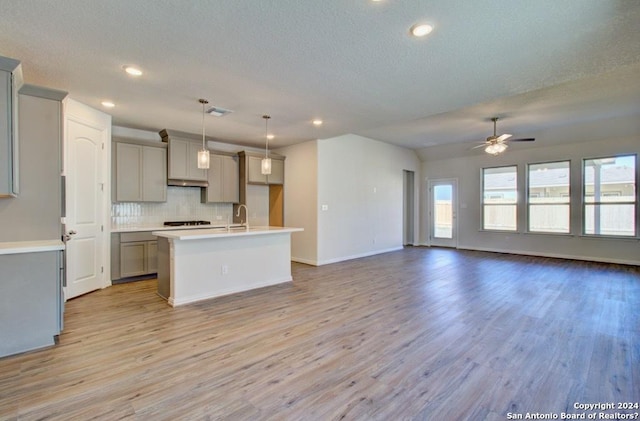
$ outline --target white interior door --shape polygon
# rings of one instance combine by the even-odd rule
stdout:
[[[109,173],[107,164],[111,133],[111,117],[103,113],[72,100],[65,102],[65,160],[64,169],[65,177],[66,203],[65,229],[68,239],[66,243],[66,275],[67,285],[65,291],[66,300],[109,285],[108,272],[108,252],[107,241],[109,233],[106,216],[110,189],[107,180]]]
[[[444,179],[442,180],[429,180],[429,191],[430,205],[429,209],[430,227],[430,245],[434,246],[451,247],[457,247],[457,179]]]

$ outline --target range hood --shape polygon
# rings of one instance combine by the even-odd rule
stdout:
[[[167,180],[167,184],[168,186],[191,187],[208,187],[209,183],[206,181],[189,180],[177,179],[169,179]]]

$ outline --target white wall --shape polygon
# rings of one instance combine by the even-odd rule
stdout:
[[[248,221],[250,226],[269,226],[269,186],[248,184],[246,187],[246,203],[249,213]],[[243,217],[243,212],[241,212],[241,217]]]
[[[580,180],[582,159],[619,154],[640,154],[640,123],[631,115],[625,123],[634,127],[635,134],[623,133],[612,125],[600,135],[600,139],[580,143],[584,133],[595,123],[584,123],[573,128],[551,128],[541,134],[543,141],[556,138],[562,145],[521,149],[514,143],[502,156],[494,157],[484,154],[465,157],[427,161],[422,164],[422,191],[426,192],[427,179],[457,178],[459,187],[458,230],[458,248],[537,255],[634,264],[640,264],[640,243],[638,239],[614,239],[585,237],[580,235],[581,196],[580,183],[572,183],[572,235],[528,234],[524,232],[525,216],[519,215],[519,233],[481,232],[481,171],[483,167],[518,165],[520,201],[524,200],[526,164],[560,160],[571,160],[571,178]],[[428,244],[427,218],[428,194],[422,194],[422,229],[421,237],[424,244]],[[519,212],[525,210],[525,206],[519,206]],[[599,127],[608,122],[598,122]],[[616,120],[616,124],[626,124]]]
[[[414,171],[419,178],[420,164],[419,159],[414,151],[355,135],[350,134],[328,139],[317,140],[318,189],[316,210],[318,214],[317,255],[316,263],[320,265],[384,252],[401,248],[403,241],[403,170]],[[322,206],[326,206],[328,210],[322,210]]]
[[[318,164],[317,141],[310,141],[304,143],[280,149],[277,152],[287,157],[285,161],[284,208],[284,220],[286,226],[303,228],[304,232],[292,233],[292,244],[291,257],[293,261],[310,264],[317,264],[318,208],[317,204],[318,188]]]

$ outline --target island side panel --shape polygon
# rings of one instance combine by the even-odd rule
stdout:
[[[157,239],[157,276],[158,286],[157,293],[163,298],[169,300],[171,296],[170,279],[170,243],[167,238],[159,237]]]
[[[174,306],[285,282],[291,281],[290,232],[264,235],[228,237],[192,240],[173,240],[173,248],[172,289],[169,304]]]

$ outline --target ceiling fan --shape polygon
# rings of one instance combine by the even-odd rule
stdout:
[[[497,155],[505,151],[508,146],[507,142],[534,141],[536,138],[528,138],[508,139],[513,136],[510,134],[502,134],[498,136],[496,130],[496,124],[499,118],[498,117],[494,117],[490,119],[493,121],[494,128],[493,135],[486,138],[485,142],[473,148],[477,148],[484,147],[485,152],[493,155]]]

